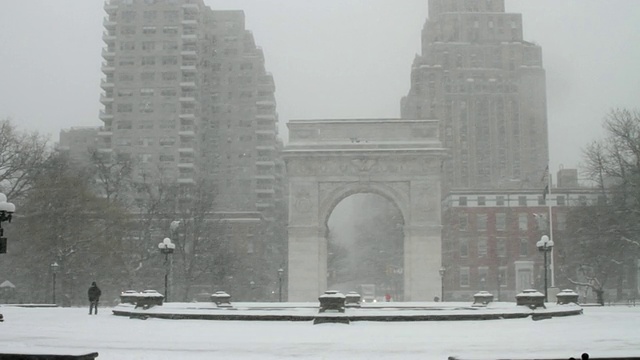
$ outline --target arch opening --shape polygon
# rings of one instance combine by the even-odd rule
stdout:
[[[404,301],[404,295],[404,219],[398,206],[387,197],[371,192],[360,192],[342,197],[331,211],[327,219],[325,230],[327,249],[327,288],[344,292],[355,291],[359,292],[363,300],[368,302],[381,301]]]

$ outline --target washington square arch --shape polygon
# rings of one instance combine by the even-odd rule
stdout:
[[[335,206],[348,196],[360,193],[370,193],[380,195],[395,205],[399,210],[404,221],[404,297],[407,301],[430,300],[440,295],[441,238],[440,198],[441,164],[446,154],[438,138],[438,122],[433,120],[377,119],[357,119],[353,120],[295,120],[288,123],[289,141],[283,152],[289,181],[288,267],[289,301],[315,301],[327,288],[327,222]]]

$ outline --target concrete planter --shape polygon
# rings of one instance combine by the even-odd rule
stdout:
[[[137,291],[133,290],[129,290],[122,292],[120,295],[120,303],[123,304],[131,304],[136,305],[140,294]]]
[[[336,291],[329,290],[319,297],[320,307],[319,312],[333,311],[338,312],[345,312],[345,295]]]
[[[163,304],[164,296],[158,292],[154,290],[146,290],[140,293],[139,293],[137,297],[136,308],[141,307],[145,309],[155,306],[162,306]]]
[[[475,294],[474,295],[474,301],[473,305],[476,306],[485,306],[493,301],[493,294],[490,293],[486,291],[481,291]]]
[[[516,295],[517,305],[521,305],[526,306],[532,309],[539,308],[545,308],[544,301],[544,295],[536,290],[532,289],[528,289]]]
[[[348,307],[360,307],[361,297],[361,295],[355,292],[350,292],[346,294],[345,299],[345,306]]]
[[[557,304],[569,304],[573,303],[578,304],[578,300],[579,296],[577,293],[570,289],[565,289],[561,291],[556,295],[557,300]]]
[[[232,306],[230,301],[231,297],[232,296],[223,291],[218,291],[211,295],[211,300],[219,307],[230,307]]]

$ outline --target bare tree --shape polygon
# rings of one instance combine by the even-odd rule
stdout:
[[[0,120],[0,189],[6,194],[8,198],[15,202],[19,201],[32,186],[35,178],[41,171],[51,152],[47,142],[45,138],[36,132],[28,133],[20,132],[9,119]]]
[[[572,209],[567,220],[567,233],[573,235],[568,240],[564,260],[567,279],[573,284],[586,286],[593,289],[598,296],[598,301],[603,303],[604,287],[611,283],[617,290],[617,299],[623,296],[625,275],[632,262],[640,253],[640,112],[636,110],[614,109],[604,118],[605,137],[588,145],[584,151],[585,165],[583,174],[597,185],[600,195],[599,201]]]
[[[54,153],[43,166],[26,196],[20,209],[20,227],[15,229],[15,251],[11,251],[12,266],[20,276],[23,284],[32,284],[30,290],[37,294],[42,286],[41,276],[48,273],[49,265],[55,261],[61,265],[62,275],[92,278],[96,280],[118,278],[111,273],[113,267],[112,244],[108,235],[110,227],[122,218],[122,210],[112,206],[103,198],[95,195],[91,188],[91,179],[90,172],[72,163],[65,154]]]

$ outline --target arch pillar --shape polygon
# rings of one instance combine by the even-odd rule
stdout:
[[[289,226],[288,263],[288,283],[289,285],[288,296],[289,301],[299,302],[306,301],[314,301],[326,290],[327,284],[327,242],[325,235],[324,226]]]
[[[441,288],[439,270],[441,266],[441,243],[440,226],[430,225],[410,225],[404,227],[405,240],[404,241],[404,287],[406,301],[430,301],[436,296],[440,297]]]

